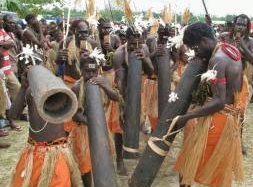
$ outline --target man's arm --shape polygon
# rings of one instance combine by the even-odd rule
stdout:
[[[124,86],[123,82],[125,78],[126,74],[125,69],[123,66],[124,58],[124,53],[122,52],[123,50],[119,48],[114,54],[113,58],[113,62],[115,74],[115,82],[121,94],[123,94]]]
[[[30,41],[34,44],[38,45],[40,47],[44,47],[44,38],[43,38],[40,40],[37,39],[33,33],[28,30],[26,30],[25,32],[24,30],[23,37],[26,39],[24,40],[29,40]]]
[[[150,75],[152,75],[154,71],[154,68],[152,62],[150,58],[150,55],[148,47],[145,45],[143,45],[144,54],[144,58],[141,59],[143,63],[143,69],[145,73],[145,74]]]
[[[78,122],[84,123],[86,126],[87,122],[87,116],[83,114],[85,113],[83,112],[82,108],[78,108],[78,109],[74,116],[72,117],[73,121]],[[79,98],[80,90],[80,83],[81,83],[79,80],[78,83],[77,81],[71,89],[76,95],[77,98]],[[78,102],[80,102],[79,99]]]
[[[249,38],[249,48],[247,45],[245,41],[245,39],[243,39],[241,40],[241,44],[240,44],[243,51],[243,54],[245,58],[249,63],[253,65],[253,39],[251,38]]]
[[[26,105],[25,94],[26,96],[26,88],[23,86],[21,86],[21,87],[13,102],[12,103],[11,108],[9,112],[9,118],[12,119],[16,119],[18,118],[20,114],[22,114],[23,111]]]
[[[119,97],[119,93],[115,92],[117,91],[115,90],[110,86],[109,81],[104,77],[100,76],[98,77],[92,78],[90,81],[95,84],[99,85],[104,91],[108,97],[110,99],[114,101],[118,101],[120,96]]]
[[[1,43],[0,41],[0,48],[3,48],[8,50],[9,49],[15,47],[15,44],[11,37],[10,37],[5,31],[3,35],[4,39]]]
[[[211,100],[207,102],[201,107],[197,109],[191,111],[184,115],[179,118],[181,118],[180,120],[184,122],[188,121],[190,119],[202,117],[210,115],[214,113],[223,109],[225,105],[226,101],[226,83],[224,82],[220,83],[215,83],[211,85],[212,92],[213,96]],[[219,57],[211,59],[213,60],[210,63],[210,69],[211,69],[215,66],[215,71],[216,69],[217,71],[217,75],[216,77],[217,79],[221,79],[225,78],[225,65],[220,57]],[[216,67],[215,64],[216,64],[217,64]]]
[[[113,35],[114,41],[115,39],[115,45],[114,43],[113,49],[116,50],[120,45],[121,47],[121,42],[120,38],[116,35]]]

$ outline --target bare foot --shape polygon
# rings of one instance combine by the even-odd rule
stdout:
[[[21,126],[17,125],[12,121],[14,120],[9,120],[10,126],[12,130],[18,131],[22,131],[22,130]]]

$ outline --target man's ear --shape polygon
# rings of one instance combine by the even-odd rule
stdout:
[[[203,45],[208,45],[210,43],[210,39],[206,37],[202,37],[201,41],[199,42]]]

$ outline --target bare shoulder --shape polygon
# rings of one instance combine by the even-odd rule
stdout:
[[[117,36],[119,35],[113,34],[112,33],[111,38],[116,40],[120,40],[121,39]]]
[[[230,33],[228,32],[224,32],[220,34],[218,38],[219,40],[223,41],[227,41],[229,39],[230,35]]]
[[[220,49],[219,49],[212,59],[211,58],[210,63],[211,67],[217,66],[216,70],[217,69],[226,71],[226,73],[233,73],[237,74],[237,73],[242,71],[242,62],[240,61],[236,61],[234,60],[230,57],[224,52]]]
[[[253,38],[251,37],[249,37],[248,42],[249,46],[253,51]]]
[[[118,47],[114,53],[114,57],[118,58],[119,56],[121,59],[123,54],[124,56],[125,46],[126,45],[121,45],[123,46]]]
[[[112,63],[116,66],[119,66],[123,64],[125,59],[124,57],[125,55],[124,56],[125,52],[125,45],[121,45],[123,46],[118,47],[114,53],[113,56],[113,62],[115,63]]]
[[[144,51],[146,56],[149,56],[149,49],[147,45],[146,44],[142,44],[142,47]]]
[[[217,68],[223,68],[229,63],[230,59],[220,48],[215,54],[216,55],[213,55],[209,61],[209,67],[212,68],[216,67]]]
[[[32,31],[29,29],[25,29],[23,32],[23,36],[25,37],[29,37],[33,35]]]

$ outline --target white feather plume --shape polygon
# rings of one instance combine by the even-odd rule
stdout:
[[[209,69],[209,70],[202,74],[201,75],[201,82],[207,81],[205,82],[207,82],[213,79],[216,79],[218,71],[217,73],[217,70],[215,70],[216,65],[212,68],[214,69]]]
[[[35,61],[36,60],[38,60],[42,62],[42,59],[37,56],[34,52],[34,50],[36,51],[38,50],[38,46],[36,45],[35,44],[34,48],[28,44],[26,44],[26,46],[22,48],[22,52],[17,55],[17,58],[18,56],[20,60],[26,59],[25,60],[25,64],[28,64],[29,62],[30,57],[34,66],[36,64]]]
[[[174,102],[180,98],[178,97],[177,93],[176,93],[172,91],[170,95],[169,96],[168,102],[170,102],[168,103]]]
[[[99,66],[101,62],[105,62],[106,61],[105,56],[102,52],[101,49],[99,49],[96,47],[89,56],[90,58],[94,58]]]
[[[87,20],[89,24],[95,28],[97,28],[97,27],[99,23],[97,20],[96,15],[95,13],[94,15],[90,16]]]
[[[183,26],[183,28],[179,30],[179,35],[169,38],[167,45],[167,48],[170,48],[175,45],[175,46],[177,49],[181,47],[183,44],[183,40],[184,32],[187,27],[186,25],[184,28]],[[178,25],[176,25],[174,26],[177,28],[180,28],[176,26]]]

